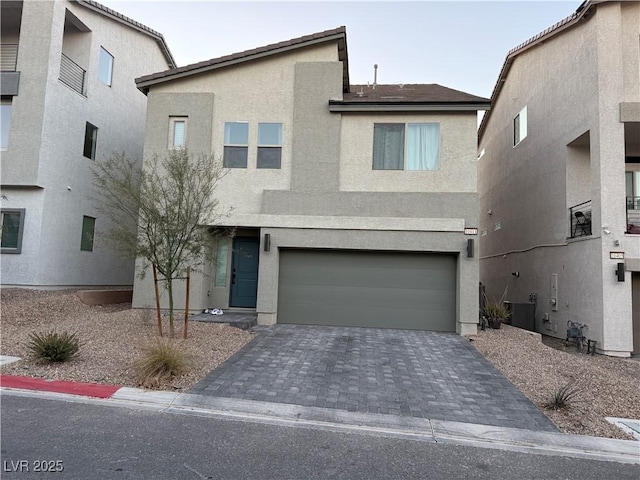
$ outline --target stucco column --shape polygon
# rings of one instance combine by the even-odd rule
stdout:
[[[600,228],[594,234],[601,234],[603,317],[602,343],[599,347],[609,354],[627,355],[632,349],[631,294],[631,276],[627,273],[625,282],[619,282],[615,274],[616,260],[610,260],[610,251],[624,251],[624,233],[626,229],[625,178],[625,153],[624,124],[620,122],[619,105],[624,96],[622,33],[620,4],[598,5],[597,30],[599,113],[596,141],[591,145],[599,160],[595,165],[600,175]],[[616,241],[620,242],[619,246],[614,245]],[[596,222],[593,228],[599,228]]]

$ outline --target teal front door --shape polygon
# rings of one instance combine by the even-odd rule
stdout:
[[[235,237],[233,244],[232,267],[232,276],[230,300],[230,307],[256,308],[258,275],[259,243],[259,238],[243,237]]]

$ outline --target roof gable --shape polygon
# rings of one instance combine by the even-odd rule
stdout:
[[[333,41],[337,42],[339,60],[343,62],[343,90],[348,91],[349,83],[347,45],[346,40],[346,28],[342,26],[335,29],[316,33],[228,55],[144,76],[136,79],[137,87],[146,94],[151,86],[176,79],[207,72],[241,63],[248,62],[283,53],[293,50]]]

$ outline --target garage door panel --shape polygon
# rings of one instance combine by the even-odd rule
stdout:
[[[444,331],[455,331],[456,281],[456,257],[451,255],[387,252],[329,251],[307,250],[281,250],[280,255],[278,322],[319,325],[364,326],[382,328],[422,329]]]
[[[354,285],[359,285],[364,287],[407,288],[413,288],[417,286],[422,289],[446,290],[448,286],[441,281],[451,274],[445,269],[430,268],[427,272],[421,264],[412,265],[408,268],[388,268],[384,266],[369,266],[319,265],[309,262],[304,265],[280,273],[280,282],[285,283],[298,283],[304,285],[310,285],[321,286],[326,285],[327,279],[331,279],[332,285],[349,288]],[[335,273],[339,270],[339,275]]]
[[[443,296],[447,295],[451,301],[455,301],[455,296],[449,295],[447,291],[443,290],[426,291],[414,288],[410,289],[396,288],[391,289],[387,288],[353,287],[346,288],[340,287],[317,286],[313,296],[308,296],[308,286],[292,285],[289,288],[291,303],[308,304],[318,307],[330,305],[341,306],[348,306],[353,304],[355,299],[372,307],[383,307],[391,305],[396,308],[412,304],[416,308],[430,309],[439,304]]]
[[[387,307],[379,308],[374,312],[368,311],[364,319],[363,314],[363,309],[354,305],[337,308],[332,306],[318,306],[317,312],[321,313],[322,321],[318,322],[317,313],[309,315],[308,304],[298,309],[291,310],[282,314],[295,316],[297,322],[280,322],[284,323],[293,323],[305,325],[352,326],[358,327],[381,328],[392,328],[418,330],[427,330],[452,332],[451,325],[446,316],[447,312],[431,311],[427,315],[423,309],[407,308],[393,308]]]

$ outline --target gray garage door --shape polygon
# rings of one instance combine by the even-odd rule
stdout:
[[[409,329],[444,331],[455,331],[456,299],[456,257],[452,255],[413,253],[320,250],[302,250],[280,250],[279,290],[278,299],[278,323]]]

